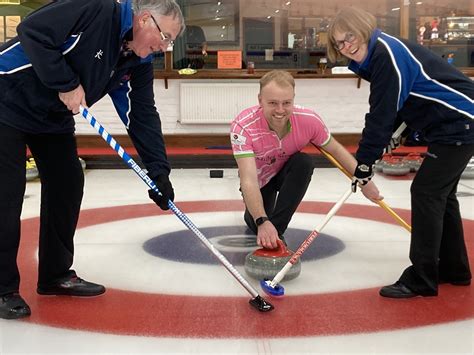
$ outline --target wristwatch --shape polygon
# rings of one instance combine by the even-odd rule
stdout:
[[[269,218],[267,216],[263,216],[258,218],[255,220],[255,222],[257,226],[257,227],[261,225],[266,221],[269,221]]]

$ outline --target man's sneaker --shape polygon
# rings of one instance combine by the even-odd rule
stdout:
[[[18,293],[13,293],[1,296],[0,297],[0,318],[7,319],[16,319],[26,317],[31,315],[31,311],[28,305]]]
[[[87,297],[100,295],[105,292],[105,286],[86,281],[78,277],[73,272],[73,274],[61,279],[56,282],[52,284],[46,285],[38,285],[37,293],[41,295],[59,295],[76,296]]]

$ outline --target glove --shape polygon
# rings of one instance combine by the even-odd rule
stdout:
[[[394,150],[399,147],[401,143],[402,137],[400,134],[398,137],[394,137],[390,138],[390,142],[389,143],[384,149],[384,154],[391,154],[393,150]]]
[[[152,189],[148,190],[149,196],[162,210],[169,210],[168,203],[169,200],[174,201],[174,191],[168,175],[162,174],[152,179],[155,183],[160,193],[159,193]]]
[[[362,186],[367,184],[370,181],[374,174],[373,169],[373,164],[368,165],[363,163],[358,162],[358,164],[355,170],[354,175],[352,179],[352,191],[355,193],[357,190],[357,186],[358,184]]]

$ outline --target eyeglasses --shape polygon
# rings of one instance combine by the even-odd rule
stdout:
[[[154,17],[150,14],[150,16],[157,28],[160,33],[161,38],[163,42],[167,43],[171,46],[174,46],[174,40],[172,40],[169,36],[165,35],[159,26],[157,22]]]
[[[339,51],[340,51],[345,48],[346,43],[350,43],[351,44],[356,40],[356,36],[352,33],[351,32],[347,32],[343,40],[337,41],[335,41],[334,48]]]

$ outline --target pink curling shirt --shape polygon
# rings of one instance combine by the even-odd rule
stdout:
[[[230,136],[234,157],[237,159],[244,157],[255,157],[259,187],[262,188],[277,174],[292,155],[300,151],[310,142],[317,146],[323,146],[327,144],[331,137],[330,132],[320,117],[312,110],[295,105],[293,113],[290,117],[288,124],[289,126],[289,131],[281,140],[276,133],[270,129],[261,107],[258,105],[249,108],[241,112],[234,120],[231,125],[231,131]]]

